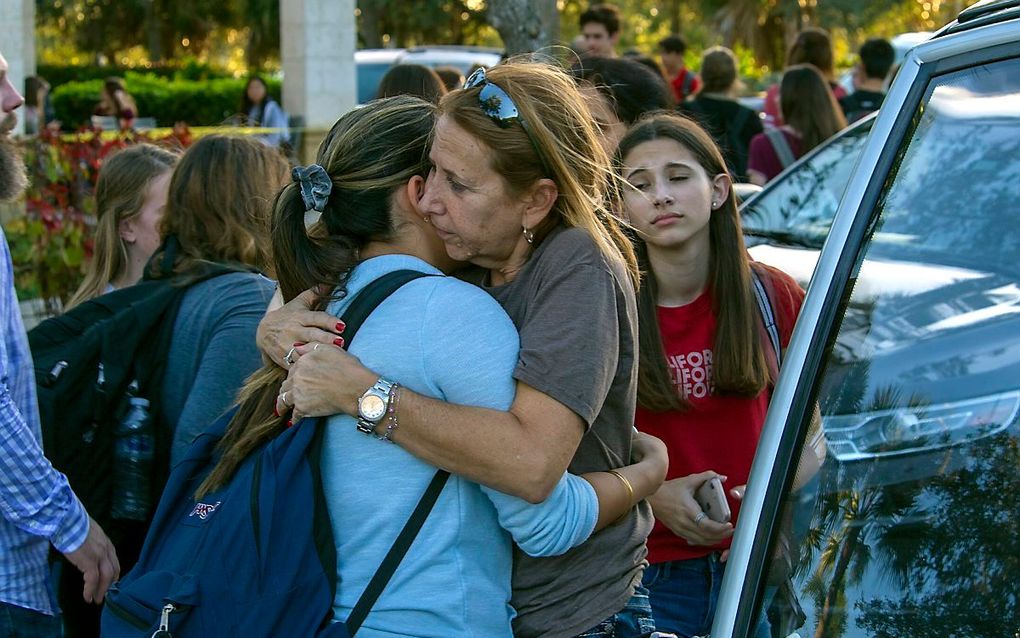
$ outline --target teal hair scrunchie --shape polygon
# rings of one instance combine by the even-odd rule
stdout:
[[[324,168],[317,164],[312,164],[306,167],[297,166],[292,169],[292,177],[299,184],[303,201],[306,211],[313,210],[319,213],[323,212],[332,189],[332,181]]]

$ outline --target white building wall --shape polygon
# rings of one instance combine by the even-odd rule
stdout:
[[[36,71],[35,38],[34,28],[35,16],[35,0],[0,0],[0,49],[9,65],[8,74],[13,85],[23,92],[25,76],[34,75]],[[20,118],[15,133],[23,132],[23,124]]]
[[[292,115],[302,115],[307,129],[303,141],[303,156],[308,162],[322,137],[340,115],[354,107],[357,101],[354,56],[356,36],[355,0],[280,0],[281,55],[284,74],[283,91],[284,108]]]

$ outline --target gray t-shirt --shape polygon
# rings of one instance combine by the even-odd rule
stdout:
[[[185,294],[175,322],[163,384],[162,418],[175,432],[170,456],[172,464],[179,459],[193,439],[235,402],[237,393],[246,378],[263,364],[255,339],[256,329],[267,308],[275,289],[274,282],[256,273],[240,272],[218,276],[192,286]]]
[[[521,349],[514,377],[559,401],[581,416],[589,427],[568,469],[575,474],[612,469],[629,464],[636,397],[637,363],[636,357],[637,315],[634,288],[622,262],[606,260],[586,230],[558,228],[542,242],[516,278],[506,285],[485,288],[500,302],[519,330]],[[654,523],[649,505],[643,501],[623,520],[595,534],[582,545],[558,557],[536,558],[515,552],[512,604],[519,613],[513,624],[516,638],[577,636],[622,609],[632,595],[646,565],[646,539]]]

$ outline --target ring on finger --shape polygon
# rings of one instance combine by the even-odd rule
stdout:
[[[706,513],[702,511],[697,514],[693,520],[694,520],[695,525],[700,526],[703,520],[707,517]]]
[[[285,406],[290,407],[290,405],[287,401],[287,397],[288,391],[284,391],[280,393],[279,398],[280,400]]]
[[[323,344],[320,343],[316,343],[313,348],[313,352],[317,350],[319,346]]]
[[[284,358],[284,362],[285,361],[289,367],[294,364],[296,360],[293,358],[297,351],[296,350],[296,346],[290,349]]]

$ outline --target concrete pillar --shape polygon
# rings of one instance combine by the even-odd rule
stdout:
[[[306,128],[299,150],[303,163],[311,163],[322,138],[339,116],[356,105],[357,99],[354,53],[356,46],[355,0],[280,0],[281,55],[284,74],[283,89],[284,108],[292,115],[302,116]]]
[[[9,66],[8,74],[13,85],[23,92],[25,77],[36,73],[35,36],[34,26],[35,18],[35,0],[0,0],[0,48]],[[23,132],[23,121],[19,118],[15,134]]]

